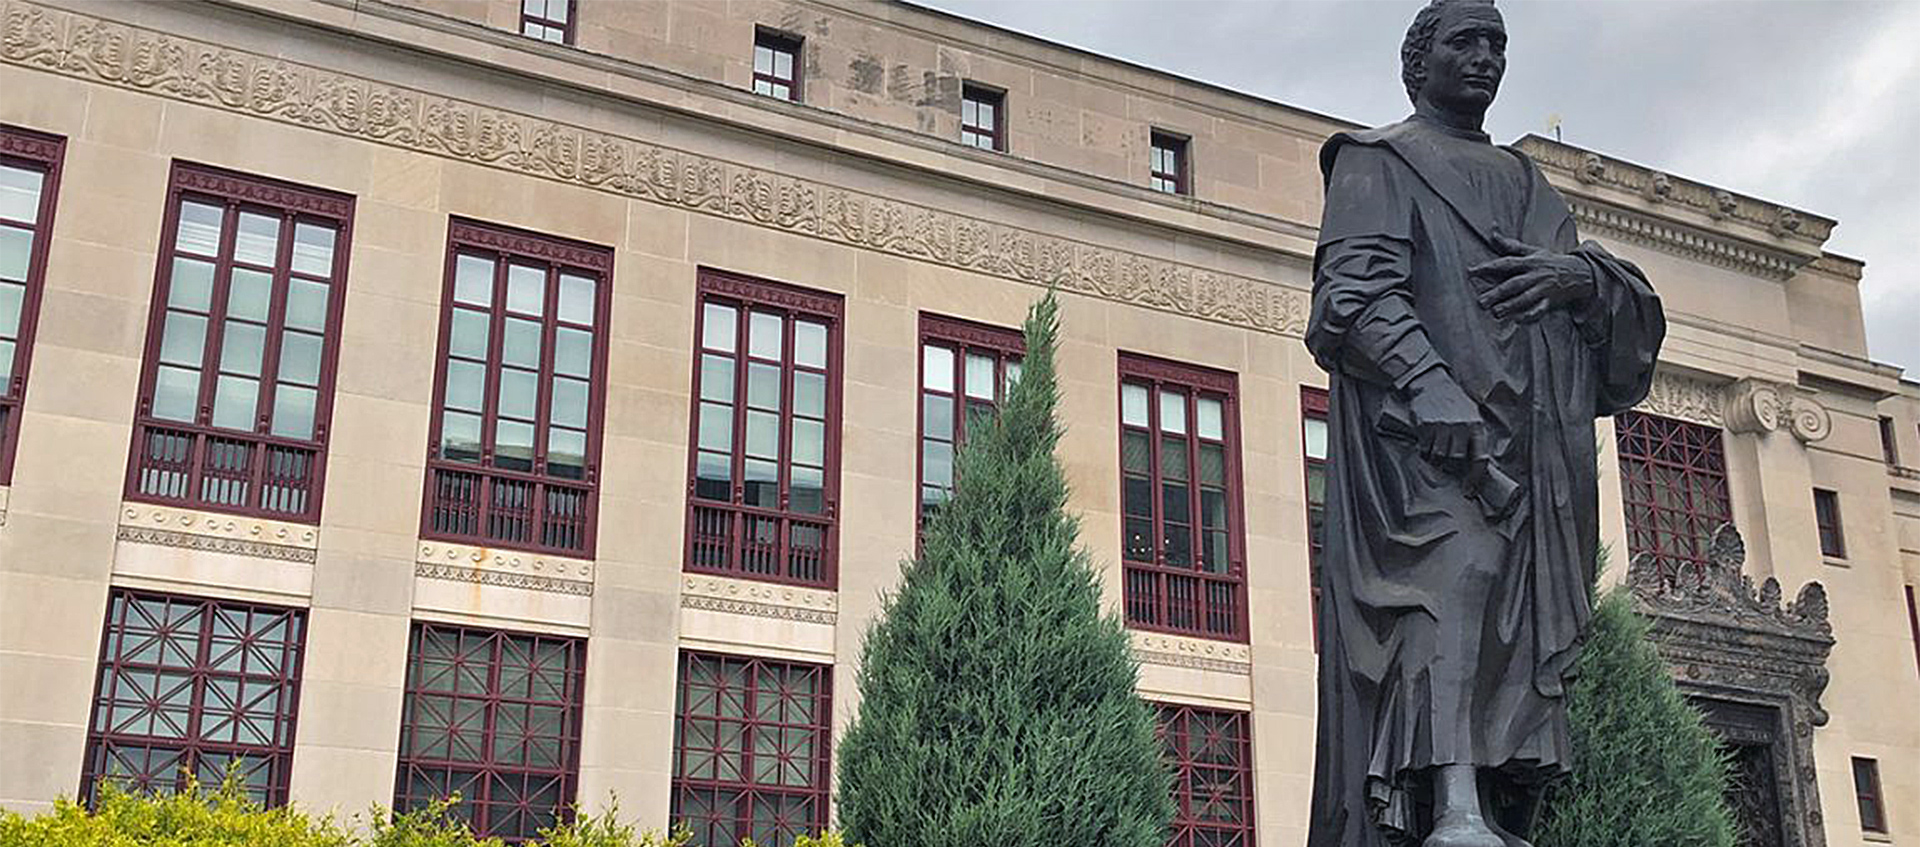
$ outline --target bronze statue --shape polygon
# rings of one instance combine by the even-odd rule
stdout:
[[[1309,847],[1524,847],[1544,786],[1570,768],[1564,685],[1589,618],[1598,524],[1594,419],[1629,408],[1645,396],[1665,327],[1660,301],[1639,268],[1578,237],[1567,204],[1524,154],[1491,144],[1481,125],[1505,72],[1505,24],[1490,0],[1436,0],[1419,12],[1403,43],[1403,78],[1415,112],[1399,124],[1332,136],[1319,155],[1327,186],[1306,344],[1331,376],[1328,514],[1321,572],[1319,727]]]

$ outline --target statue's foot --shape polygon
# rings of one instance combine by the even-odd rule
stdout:
[[[1514,847],[1494,832],[1480,815],[1446,815],[1437,823],[1432,832],[1422,843],[1422,847]]]

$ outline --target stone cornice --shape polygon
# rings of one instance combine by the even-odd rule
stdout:
[[[680,603],[683,608],[834,626],[837,621],[837,594],[831,591],[701,574],[687,574],[684,579]]]
[[[6,6],[0,61],[335,134],[560,182],[917,260],[1261,331],[1297,336],[1305,329],[1308,293],[1251,277],[1229,274],[855,191],[628,138],[118,23],[14,0]]]
[[[1138,662],[1245,676],[1252,673],[1251,648],[1245,644],[1208,640],[1154,632],[1134,631],[1129,632],[1133,654]]]
[[[1576,195],[1568,195],[1567,200],[1577,223],[1584,234],[1600,233],[1681,256],[1705,264],[1722,267],[1768,279],[1785,280],[1807,262],[1802,257],[1697,229]]]
[[[127,501],[121,504],[116,538],[124,542],[159,545],[310,564],[317,559],[318,530],[315,526],[162,505]]]
[[[420,577],[473,583],[590,597],[593,592],[594,566],[590,561],[509,550],[500,550],[462,543],[425,540],[418,542],[414,573]]]

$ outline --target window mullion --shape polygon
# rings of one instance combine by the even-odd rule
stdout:
[[[1200,391],[1196,388],[1185,393],[1183,400],[1186,407],[1187,432],[1184,438],[1188,463],[1188,530],[1189,560],[1194,563],[1196,572],[1205,573],[1204,547],[1207,530],[1202,521],[1202,504],[1205,494],[1205,484],[1202,477],[1199,453],[1200,443],[1198,407]]]
[[[504,366],[504,339],[506,324],[506,304],[509,257],[502,253],[495,253],[495,262],[492,301],[490,305],[487,356],[484,369],[481,404],[482,408],[481,447],[482,466],[490,470],[495,468],[495,448],[498,411],[498,394]],[[483,520],[487,505],[482,502]]]
[[[734,487],[732,502],[735,507],[744,507],[746,424],[748,415],[747,398],[748,374],[752,361],[748,351],[751,310],[748,303],[742,302],[736,306],[736,325],[734,347],[734,387],[731,450],[732,476]],[[744,518],[735,522],[737,535],[744,539],[743,531],[738,525],[744,523]]]
[[[215,258],[215,268],[209,296],[206,336],[203,342],[200,381],[199,404],[195,411],[195,423],[204,426],[212,426],[212,414],[217,401],[217,391],[223,344],[223,330],[226,319],[238,226],[238,204],[230,202],[223,203],[222,234]],[[163,339],[165,330],[163,321],[161,330]]]

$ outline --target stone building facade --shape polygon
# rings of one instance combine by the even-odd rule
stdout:
[[[234,765],[264,799],[349,811],[460,790],[477,824],[508,836],[530,830],[568,801],[694,824],[704,839],[816,827],[830,813],[831,739],[856,711],[859,635],[949,484],[957,418],[992,406],[1018,367],[1018,320],[1046,285],[1063,292],[1064,461],[1108,597],[1133,628],[1143,697],[1160,704],[1182,791],[1178,839],[1289,845],[1304,839],[1314,716],[1311,536],[1323,377],[1301,345],[1320,192],[1314,153],[1345,122],[914,7],[847,0],[222,0],[190,3],[0,0],[0,425],[0,806],[29,811],[112,778],[151,783]],[[1617,566],[1656,617],[1676,672],[1747,758],[1756,844],[1856,844],[1920,840],[1920,664],[1912,599],[1920,572],[1920,388],[1867,357],[1855,261],[1821,250],[1835,221],[1532,136],[1519,142],[1569,197],[1584,232],[1647,269],[1673,324],[1653,396],[1606,430],[1602,520]]]

